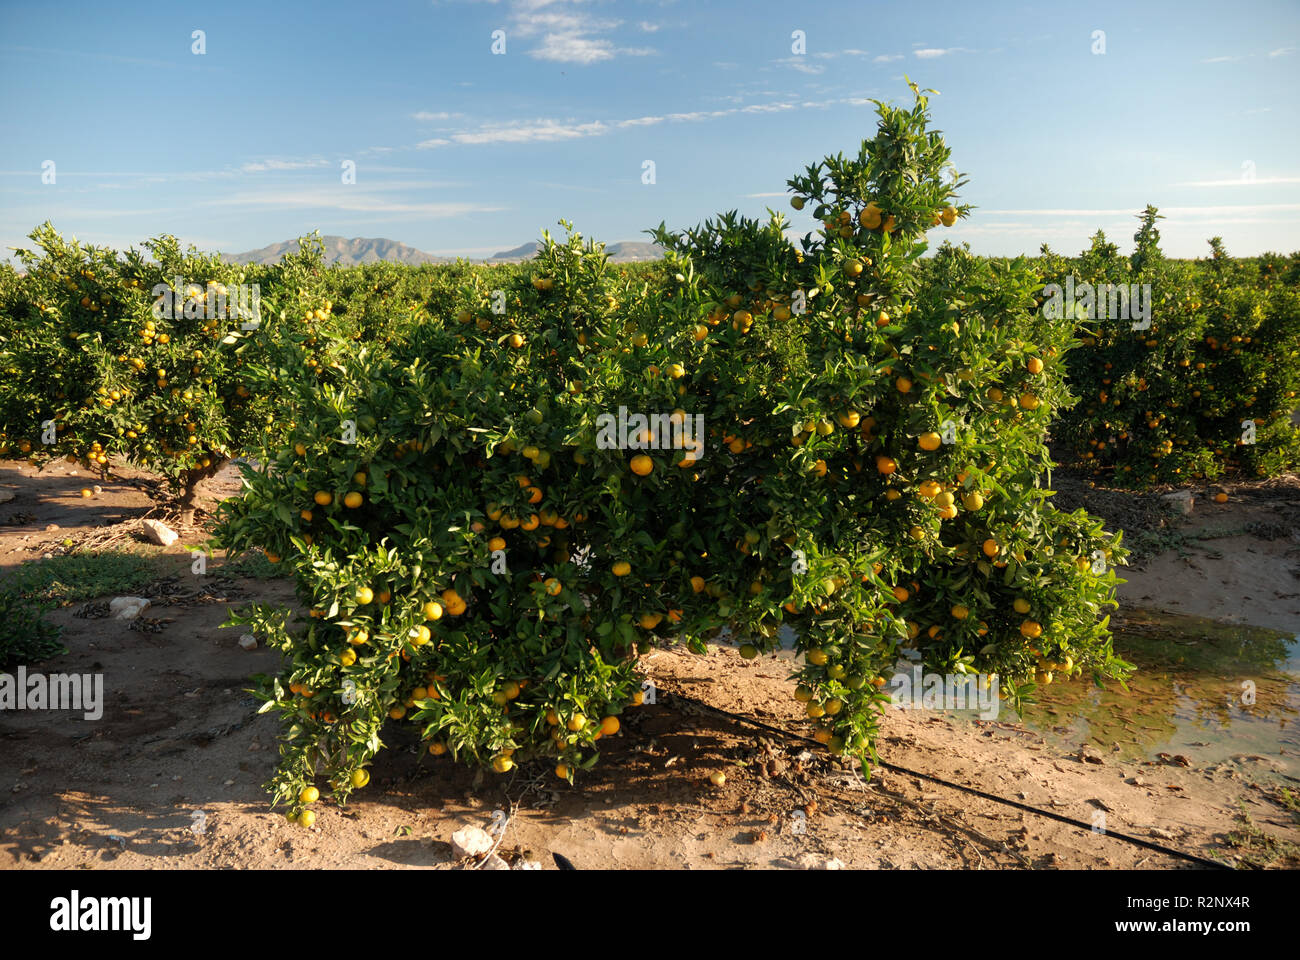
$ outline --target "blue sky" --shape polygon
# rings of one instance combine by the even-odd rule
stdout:
[[[0,25],[0,247],[13,247],[47,217],[66,235],[122,247],[165,232],[206,249],[239,252],[308,232],[394,239],[429,252],[484,256],[535,238],[562,217],[598,240],[630,240],[660,221],[683,228],[727,208],[761,216],[769,204],[789,213],[800,232],[815,227],[809,215],[790,211],[783,182],[826,153],[853,151],[874,126],[870,98],[907,100],[903,74],[940,91],[932,110],[970,184],[963,199],[979,206],[970,220],[942,234],[990,254],[1034,253],[1042,241],[1071,254],[1100,226],[1127,250],[1142,206],[1160,205],[1167,253],[1198,257],[1217,233],[1234,254],[1300,250],[1300,4],[1289,2],[926,3],[639,0],[407,0],[287,2],[18,4],[4,0]],[[641,183],[645,160],[655,162],[655,184]],[[505,33],[505,54],[492,54],[494,30]],[[356,164],[356,183],[342,183],[343,162]],[[205,53],[192,53],[194,30],[204,30]],[[806,35],[806,53],[792,52],[794,30]],[[55,183],[40,180],[46,160],[55,161]]]

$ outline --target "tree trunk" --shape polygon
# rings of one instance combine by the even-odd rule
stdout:
[[[179,499],[181,518],[181,523],[186,526],[193,526],[197,505],[197,501],[200,484],[220,471],[225,461],[213,461],[211,466],[186,470],[181,477],[181,493]]]

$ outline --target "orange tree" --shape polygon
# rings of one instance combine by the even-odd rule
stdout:
[[[771,226],[726,217],[683,236],[657,231],[670,253],[664,271],[612,272],[597,246],[546,239],[537,259],[506,282],[503,300],[478,289],[393,336],[381,351],[343,350],[321,375],[296,376],[282,363],[280,385],[297,427],[246,472],[246,496],[223,505],[217,543],[231,550],[263,549],[292,572],[305,615],[259,605],[235,617],[287,654],[281,674],[259,678],[265,706],[285,719],[281,763],[270,788],[308,826],[321,770],[340,800],[366,781],[386,720],[415,724],[431,751],[507,771],[518,761],[545,756],[564,779],[597,761],[599,738],[617,730],[621,711],[639,701],[638,651],[679,640],[697,648],[727,630],[747,657],[772,648],[787,625],[804,657],[796,692],[828,748],[870,760],[887,675],[902,650],[915,650],[929,669],[952,675],[997,673],[1015,703],[1058,673],[1116,676],[1127,667],[1112,655],[1104,618],[1124,550],[1092,517],[1055,511],[1038,479],[1048,463],[1042,440],[1050,408],[1067,400],[1059,365],[1069,339],[1032,311],[1035,277],[1021,265],[998,271],[952,248],[942,252],[934,283],[920,284],[915,266],[927,227],[956,220],[955,183],[940,176],[948,156],[920,94],[910,111],[881,105],[879,131],[855,159],[830,158],[790,184],[827,222],[822,236],[793,247]]]
[[[1090,249],[1074,260],[1050,257],[1041,262],[1047,283],[1104,291],[1109,286],[1149,286],[1150,318],[1105,316],[1098,307],[1089,318],[1082,303],[1076,303],[1074,316],[1082,346],[1068,357],[1068,378],[1081,401],[1065,414],[1055,432],[1071,461],[1125,487],[1177,483],[1229,474],[1252,476],[1275,475],[1300,463],[1300,434],[1290,421],[1300,381],[1300,292],[1283,277],[1280,258],[1233,262],[1215,237],[1209,261],[1168,261],[1160,254],[1156,208],[1150,206],[1141,216],[1134,255],[1125,258],[1099,231]]]
[[[0,358],[6,377],[0,392],[0,443],[37,463],[59,456],[106,472],[114,455],[164,477],[178,494],[185,517],[192,517],[196,485],[217,471],[226,458],[254,447],[263,433],[277,429],[276,401],[268,391],[254,394],[240,371],[258,352],[266,329],[286,321],[281,302],[297,303],[319,270],[319,253],[309,250],[272,268],[241,268],[192,250],[183,253],[174,237],[162,237],[145,244],[150,257],[135,249],[125,253],[63,240],[47,223],[30,235],[40,251],[18,250],[26,272],[4,313]],[[254,310],[253,285],[258,286],[258,318],[236,315],[235,304]],[[304,323],[295,313],[289,322]]]

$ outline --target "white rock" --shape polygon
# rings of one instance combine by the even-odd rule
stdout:
[[[837,858],[828,859],[809,852],[801,854],[795,861],[796,866],[801,869],[814,870],[837,870],[844,869],[845,864]]]
[[[142,525],[145,535],[153,542],[165,547],[169,546],[179,538],[179,534],[161,522],[156,520],[147,519],[142,521]]]
[[[110,601],[110,616],[116,619],[128,620],[136,618],[151,604],[147,598],[133,597],[119,597]]]
[[[1191,491],[1183,490],[1162,495],[1161,499],[1175,510],[1185,515],[1189,515],[1192,513],[1194,502]]]
[[[238,641],[240,647],[246,651],[250,651],[256,649],[258,645],[256,638],[251,634],[243,634]]]
[[[482,864],[481,869],[488,870],[510,870],[509,865],[499,856],[493,853]]]
[[[480,828],[475,826],[467,826],[453,833],[451,840],[452,849],[454,854],[458,859],[467,858],[477,858],[485,854],[492,849],[494,841],[490,835]]]
[[[541,864],[537,861],[525,860],[517,863],[514,869],[517,870],[541,870],[542,868]]]
[[[4,489],[0,489],[0,503],[4,503],[12,501],[15,497],[15,494],[13,490]]]

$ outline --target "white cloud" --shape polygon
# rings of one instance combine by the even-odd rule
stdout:
[[[759,104],[754,104],[741,108],[740,112],[745,113],[765,113],[780,112],[796,108],[795,103],[785,103]]]
[[[1268,212],[1287,212],[1300,210],[1300,203],[1277,203],[1273,204],[1196,206],[1177,206],[1161,207],[1160,212],[1168,216],[1220,216],[1263,213]],[[985,215],[1069,217],[1082,217],[1086,218],[1127,216],[1136,217],[1140,209],[985,209],[980,212]]]
[[[451,112],[435,112],[421,111],[411,115],[413,119],[423,122],[439,121],[462,118],[464,114]]]
[[[516,0],[512,7],[510,25],[507,35],[526,39],[539,38],[536,45],[527,54],[536,59],[554,62],[588,65],[625,56],[647,56],[658,52],[649,47],[619,47],[606,36],[622,26],[621,20],[598,17],[579,7],[581,0],[576,0],[569,6],[565,0]],[[658,27],[645,20],[638,25],[642,32],[654,32]]]
[[[1250,54],[1231,56],[1224,55],[1201,59],[1199,62],[1207,64],[1231,62],[1235,62],[1259,56],[1256,52]],[[1289,55],[1295,51],[1296,47],[1283,47],[1269,51],[1264,55],[1268,58],[1275,58]]]
[[[743,114],[763,115],[800,109],[824,109],[835,104],[858,106],[870,104],[871,100],[860,97],[847,97],[837,99],[815,100],[786,100],[713,110],[705,110],[642,116],[607,122],[601,121],[580,122],[543,119],[486,124],[475,129],[449,133],[445,136],[421,141],[415,145],[417,149],[431,149],[457,145],[464,146],[566,141],[605,135],[615,130],[658,125],[662,123],[697,122]]]
[[[799,56],[792,56],[790,57],[778,59],[772,62],[789,66],[791,69],[808,74],[817,75],[825,72],[825,67],[818,64],[809,63],[805,57]]]
[[[582,123],[561,123],[547,119],[487,125],[476,130],[456,133],[449,138],[454,144],[477,145],[502,143],[554,142],[603,135],[611,128],[601,121]]]
[[[323,159],[301,160],[289,160],[270,159],[262,161],[248,162],[240,167],[241,171],[250,173],[254,172],[285,171],[325,166],[329,162]]]
[[[874,63],[886,63],[904,59],[904,55],[900,54],[881,54],[872,59]]]
[[[652,33],[656,32],[660,29],[660,25],[646,21],[639,21],[638,26],[643,32]]]
[[[926,59],[942,57],[952,52],[954,48],[945,49],[943,48],[922,48],[914,51],[914,55],[919,58]]]
[[[1287,184],[1293,184],[1300,183],[1300,177],[1258,177],[1251,179],[1240,177],[1215,180],[1198,181],[1175,183],[1174,187],[1230,187]]]
[[[335,188],[297,191],[244,191],[207,201],[204,205],[255,207],[266,209],[330,209],[348,212],[407,214],[436,218],[448,218],[480,213],[500,212],[503,207],[465,201],[415,203],[390,199],[347,186],[340,186]]]

